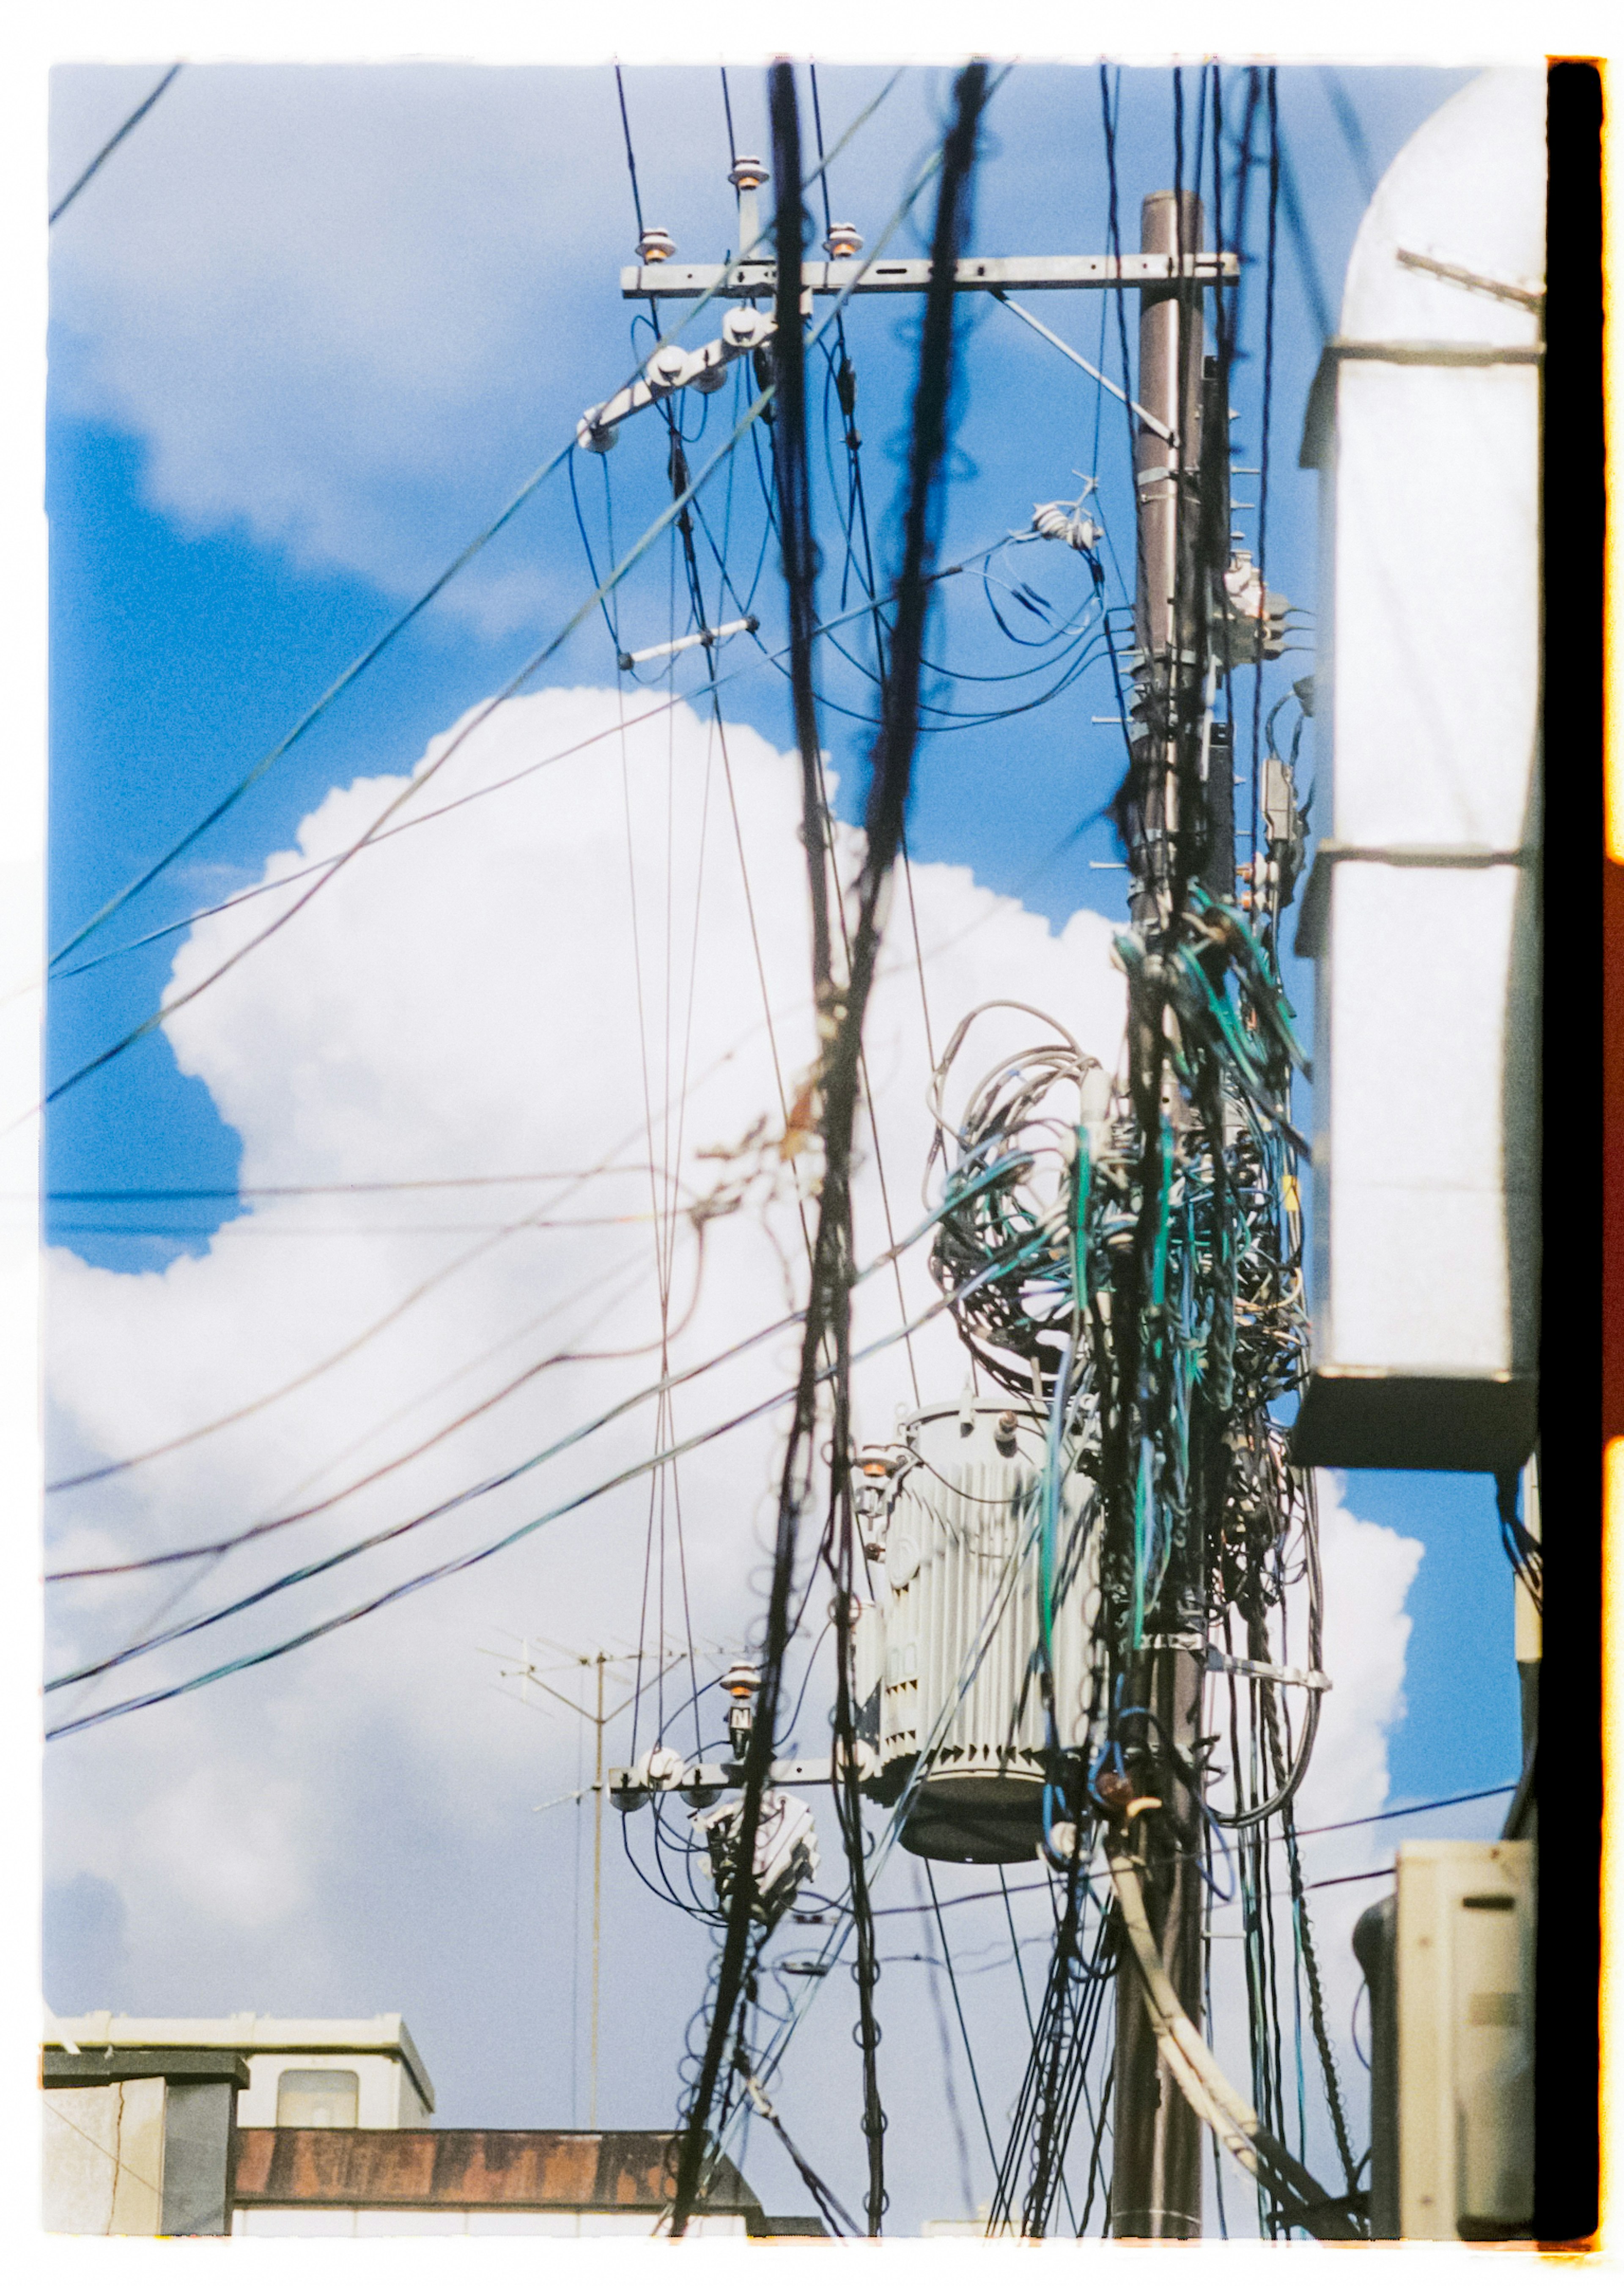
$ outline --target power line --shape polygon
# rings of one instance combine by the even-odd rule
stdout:
[[[201,820],[87,920],[50,958],[52,967],[165,871],[221,818],[288,753],[345,689],[367,670],[458,574],[505,527],[546,479],[578,449],[575,436],[529,477],[501,509],[375,642],[366,649],[294,725]],[[899,70],[856,116],[830,155],[831,162],[885,100],[902,75]],[[672,331],[655,343],[655,353],[675,337],[713,297],[717,288],[712,287],[690,306]],[[595,594],[580,616],[587,616],[601,598]],[[579,619],[564,631],[566,637]]]
[[[644,224],[620,65],[614,65],[614,74],[635,212],[640,240],[644,233]]]
[[[240,1656],[200,1676],[97,1711],[46,1732],[50,1740],[188,1693],[226,1676],[269,1662],[375,1612],[419,1589],[471,1568],[579,1508],[778,1408],[797,1394],[790,1389],[778,1391],[726,1421],[640,1461],[486,1544],[413,1577],[353,1608],[265,1650]],[[232,1604],[105,1660],[52,1680],[46,1689],[63,1688],[106,1671],[149,1649],[159,1648],[241,1612],[505,1485],[649,1395],[645,1391],[540,1454],[414,1517],[292,1573]],[[938,1317],[962,1296],[944,1295],[912,1321],[880,1337],[851,1358],[854,1364],[869,1359]],[[781,1328],[766,1329],[735,1348],[744,1348]],[[836,1368],[824,1367],[818,1379],[832,1379]],[[698,1366],[681,1379],[707,1369]]]
[[[662,532],[677,522],[691,501],[771,404],[777,385],[769,381],[699,473],[692,477],[559,631],[532,656],[495,695],[478,707],[441,752],[394,797],[361,836],[330,863],[327,871],[288,909],[193,986],[167,1002],[113,1044],[49,1090],[38,1106],[11,1123],[8,1132],[112,1062],[197,998],[291,920],[332,878],[377,835],[383,824],[427,784],[471,735],[546,664],[638,563]],[[888,222],[874,247],[811,337],[814,342],[834,322],[867,269],[872,266],[926,185],[940,162],[933,156]],[[169,863],[182,843],[160,864]],[[91,923],[72,942],[81,942]]]
[[[56,1189],[40,1194],[46,1202],[73,1204],[187,1202],[352,1195],[448,1189],[516,1186],[532,1184],[582,1180],[606,1174],[645,1174],[645,1167],[636,1164],[624,1169],[610,1167],[513,1174],[360,1180],[327,1184],[254,1185],[229,1187],[143,1187],[122,1189]],[[13,1199],[33,1194],[12,1194]]]
[[[541,770],[639,725],[666,716],[677,707],[713,695],[729,682],[768,666],[779,666],[788,653],[788,645],[771,652],[760,646],[758,656],[689,692],[676,694],[622,723],[614,723],[487,785],[477,787],[450,801],[367,838],[352,851],[322,858],[173,921],[59,974],[52,981],[61,982],[190,928],[205,920],[291,886],[315,874],[336,869],[347,855],[383,846],[399,836],[524,781]],[[815,627],[814,634],[827,633],[895,602],[895,595],[866,603]],[[933,575],[939,579],[953,577],[1008,543],[1006,534]]]
[[[122,141],[150,111],[184,67],[178,60],[165,74],[143,101],[101,148],[49,214],[48,225],[53,226]]]
[[[386,1536],[395,1536],[400,1529],[413,1528],[419,1523],[430,1521],[469,1500],[501,1486],[609,1424],[641,1403],[662,1398],[673,1390],[744,1354],[774,1335],[783,1332],[803,1320],[805,1312],[795,1312],[777,1320],[696,1365],[663,1376],[654,1383],[618,1402],[613,1407],[502,1475],[465,1490],[408,1522],[406,1527],[391,1527]],[[333,1504],[332,1499],[313,1508],[252,1525],[219,1541],[180,1550],[169,1551],[116,1565],[92,1567],[78,1572],[46,1575],[51,1581],[152,1569],[175,1562],[224,1555],[282,1525],[299,1522]],[[855,1288],[893,1261],[900,1252],[917,1242],[939,1217],[934,1217],[895,1248],[887,1250],[851,1280]],[[864,1355],[872,1354],[896,1338],[907,1339],[908,1335],[961,1298],[956,1292],[934,1304],[911,1327],[904,1320],[899,1332],[875,1344]],[[46,1686],[48,1690],[86,1678],[85,1674],[102,1671],[144,1650],[158,1647],[158,1640],[134,1646],[112,1660],[101,1662],[95,1669],[60,1678]],[[374,1539],[359,1543],[346,1553],[357,1553],[375,1543]],[[993,1266],[994,1271],[1007,1266],[1000,1257]],[[374,1481],[376,1476],[389,1471],[381,1470],[361,1483]],[[182,1632],[193,1632],[197,1623],[190,1623]],[[983,1271],[972,1284],[991,1273]],[[543,1362],[586,1360],[564,1359]],[[497,1393],[499,1397],[512,1392],[508,1391]],[[360,1489],[359,1484],[348,1489]],[[1031,1252],[1030,1245],[1022,1251]],[[462,1425],[460,1421],[452,1427]],[[219,1616],[231,1616],[229,1612]]]
[[[93,1565],[45,1573],[44,1583],[50,1586],[83,1579],[121,1576],[177,1564],[221,1557],[277,1531],[313,1518],[415,1460],[534,1381],[543,1372],[561,1365],[617,1362],[643,1355],[662,1344],[658,1341],[627,1349],[601,1352],[562,1351],[535,1361],[504,1385],[413,1446],[336,1491],[307,1506],[255,1524],[224,1540],[114,1564]],[[697,1273],[694,1297],[678,1330],[685,1329],[698,1302],[702,1280]],[[616,1304],[626,1297],[617,1294]]]
[[[529,1226],[536,1217],[528,1216],[497,1228],[480,1243],[430,1273],[389,1310],[347,1343],[293,1379],[234,1409],[154,1446],[45,1486],[48,1495],[77,1489],[166,1455],[247,1418],[301,1389],[355,1354],[430,1292],[508,1237]]]

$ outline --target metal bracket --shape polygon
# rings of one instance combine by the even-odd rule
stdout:
[[[1332,424],[1337,369],[1344,361],[1361,361],[1435,368],[1487,368],[1503,365],[1539,366],[1544,361],[1544,343],[1500,344],[1486,343],[1414,340],[1358,340],[1337,336],[1326,343],[1309,391],[1298,463],[1303,469],[1325,467]]]
[[[1140,1651],[1181,1651],[1203,1657],[1206,1673],[1234,1675],[1254,1680],[1267,1681],[1321,1691],[1331,1689],[1331,1679],[1318,1669],[1289,1667],[1234,1657],[1202,1637],[1192,1634],[1152,1636],[1142,1638]]]
[[[1458,844],[1356,845],[1325,838],[1318,845],[1302,900],[1293,951],[1300,957],[1317,958],[1322,944],[1328,903],[1331,868],[1341,863],[1357,863],[1419,870],[1484,870],[1504,866],[1532,866],[1541,853],[1535,848],[1494,848],[1481,845]]]

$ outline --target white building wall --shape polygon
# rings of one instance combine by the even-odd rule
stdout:
[[[43,2093],[43,2227],[47,2233],[84,2235],[157,2235],[162,2219],[166,2087],[162,2078],[115,2082],[105,2086],[48,2089]]]
[[[282,2072],[289,2070],[349,2070],[356,2073],[359,2083],[356,2125],[371,2129],[392,2129],[422,2125],[430,2117],[407,2072],[399,2059],[384,2054],[313,2050],[306,2053],[278,2051],[248,2055],[250,2085],[238,2094],[237,2124],[244,2127],[274,2127],[277,2123],[278,2092]]]
[[[280,2019],[248,2013],[212,2019],[144,2019],[101,2011],[53,2022],[46,2030],[49,2039],[72,2041],[81,2048],[225,2049],[243,2055],[250,2066],[250,2085],[238,2095],[237,2123],[244,2126],[275,2126],[280,2076],[284,2069],[354,2070],[359,2081],[357,2125],[378,2129],[421,2126],[433,2117],[433,2087],[402,2017],[390,2014],[369,2019]]]

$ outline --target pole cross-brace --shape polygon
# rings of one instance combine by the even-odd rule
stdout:
[[[689,387],[708,396],[724,384],[731,364],[765,346],[776,333],[776,320],[765,311],[730,310],[723,319],[721,337],[690,351],[670,342],[653,353],[639,376],[603,403],[587,408],[577,425],[577,444],[583,449],[603,453],[618,443],[618,425],[631,415]]]
[[[631,1767],[610,1769],[605,1785],[611,1804],[624,1814],[643,1808],[654,1794],[678,1793],[697,1807],[706,1807],[726,1790],[743,1786],[746,1774],[744,1760],[729,1759],[716,1763],[698,1762],[690,1765],[668,1750],[657,1750]],[[837,1758],[825,1756],[815,1758],[776,1758],[770,1766],[769,1781],[773,1785],[830,1784]],[[866,1742],[859,1741],[857,1762],[860,1776],[868,1775]]]

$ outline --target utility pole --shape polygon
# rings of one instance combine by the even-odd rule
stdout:
[[[1203,207],[1197,193],[1160,192],[1145,200],[1138,254],[961,258],[954,290],[993,296],[1113,394],[1126,395],[1134,421],[1138,559],[1133,764],[1123,829],[1131,871],[1131,917],[1154,950],[1174,917],[1181,834],[1205,852],[1199,877],[1224,902],[1235,894],[1234,776],[1226,730],[1212,720],[1216,682],[1231,663],[1234,630],[1222,592],[1230,542],[1226,375],[1204,353],[1204,290],[1239,281],[1238,254],[1202,250]],[[1127,1706],[1150,1709],[1151,1765],[1163,1812],[1143,1878],[1148,1917],[1172,1985],[1193,2025],[1202,2023],[1201,1811],[1185,1774],[1198,1771],[1206,1635],[1204,1524],[1199,1513],[1171,1561],[1139,1649],[1120,1674]],[[1112,2232],[1118,2236],[1187,2240],[1201,2235],[1201,2122],[1159,2056],[1139,1979],[1124,1945],[1117,2007]],[[584,414],[578,434],[583,450],[609,451],[623,421],[681,389],[714,390],[729,360],[766,351],[774,323],[763,311],[729,309],[717,340],[686,354],[673,345],[656,352],[637,381]],[[1080,288],[1140,294],[1138,397],[1103,376],[1013,296]],[[662,303],[707,295],[753,304],[776,293],[776,263],[679,264],[668,233],[649,233],[620,280],[623,298]],[[839,225],[825,242],[832,260],[802,265],[803,311],[834,294],[923,294],[931,264],[914,258],[860,261],[857,233]],[[1209,626],[1210,581],[1217,573],[1225,628],[1216,642]],[[1192,1115],[1175,1090],[1169,1115],[1179,1125]],[[1235,606],[1250,613],[1254,599],[1229,589]],[[1180,817],[1180,802],[1200,804],[1205,816]]]
[[[592,1663],[595,1670],[595,1711],[592,1718],[595,1735],[593,1896],[592,1919],[588,2127],[596,2127],[599,2077],[600,1968],[602,1908],[602,1849],[603,1801],[604,1674],[608,1657],[600,1650]]]
[[[601,1648],[593,1653],[569,1653],[568,1667],[594,1670],[594,1701],[588,1707],[545,1680],[545,1674],[565,1671],[556,1667],[540,1671],[529,1659],[529,1637],[524,1642],[523,1664],[501,1669],[503,1677],[518,1677],[527,1704],[529,1685],[533,1684],[593,1727],[595,1738],[594,1777],[590,1789],[594,1802],[589,2049],[588,2127],[597,2125],[599,2079],[603,1871],[603,1828],[604,1790],[604,1741],[607,1727],[630,1708],[646,1688],[685,1662],[686,1651],[663,1654],[657,1675],[637,1686],[616,1706],[605,1709],[605,1675],[610,1665],[641,1665],[645,1654],[636,1651],[612,1655]],[[579,1793],[559,1797],[560,1801],[580,1799]],[[548,1802],[538,1809],[556,1806]]]
[[[1203,325],[1202,288],[1196,282],[1141,291],[1138,398],[1160,428],[1140,420],[1136,440],[1138,700],[1132,778],[1138,814],[1128,834],[1133,918],[1153,943],[1171,916],[1181,787],[1191,781],[1180,766],[1210,710],[1202,609]],[[1147,1855],[1141,1879],[1148,1919],[1163,1966],[1193,2025],[1202,2028],[1201,1813],[1184,1772],[1197,1770],[1205,1658],[1204,1536],[1195,1514],[1184,1545],[1175,1549],[1155,1607],[1146,1614],[1146,1647],[1126,1663],[1124,1704],[1144,1710],[1161,1817],[1139,1821]],[[1202,2124],[1160,2055],[1135,1967],[1124,1946],[1118,1972],[1111,2228],[1114,2237],[1187,2240],[1201,2236]],[[1146,254],[1192,254],[1202,242],[1202,205],[1196,193],[1157,193],[1144,201],[1140,247]],[[1208,807],[1233,819],[1232,763],[1208,739]],[[1227,436],[1220,431],[1212,457],[1227,471]]]

